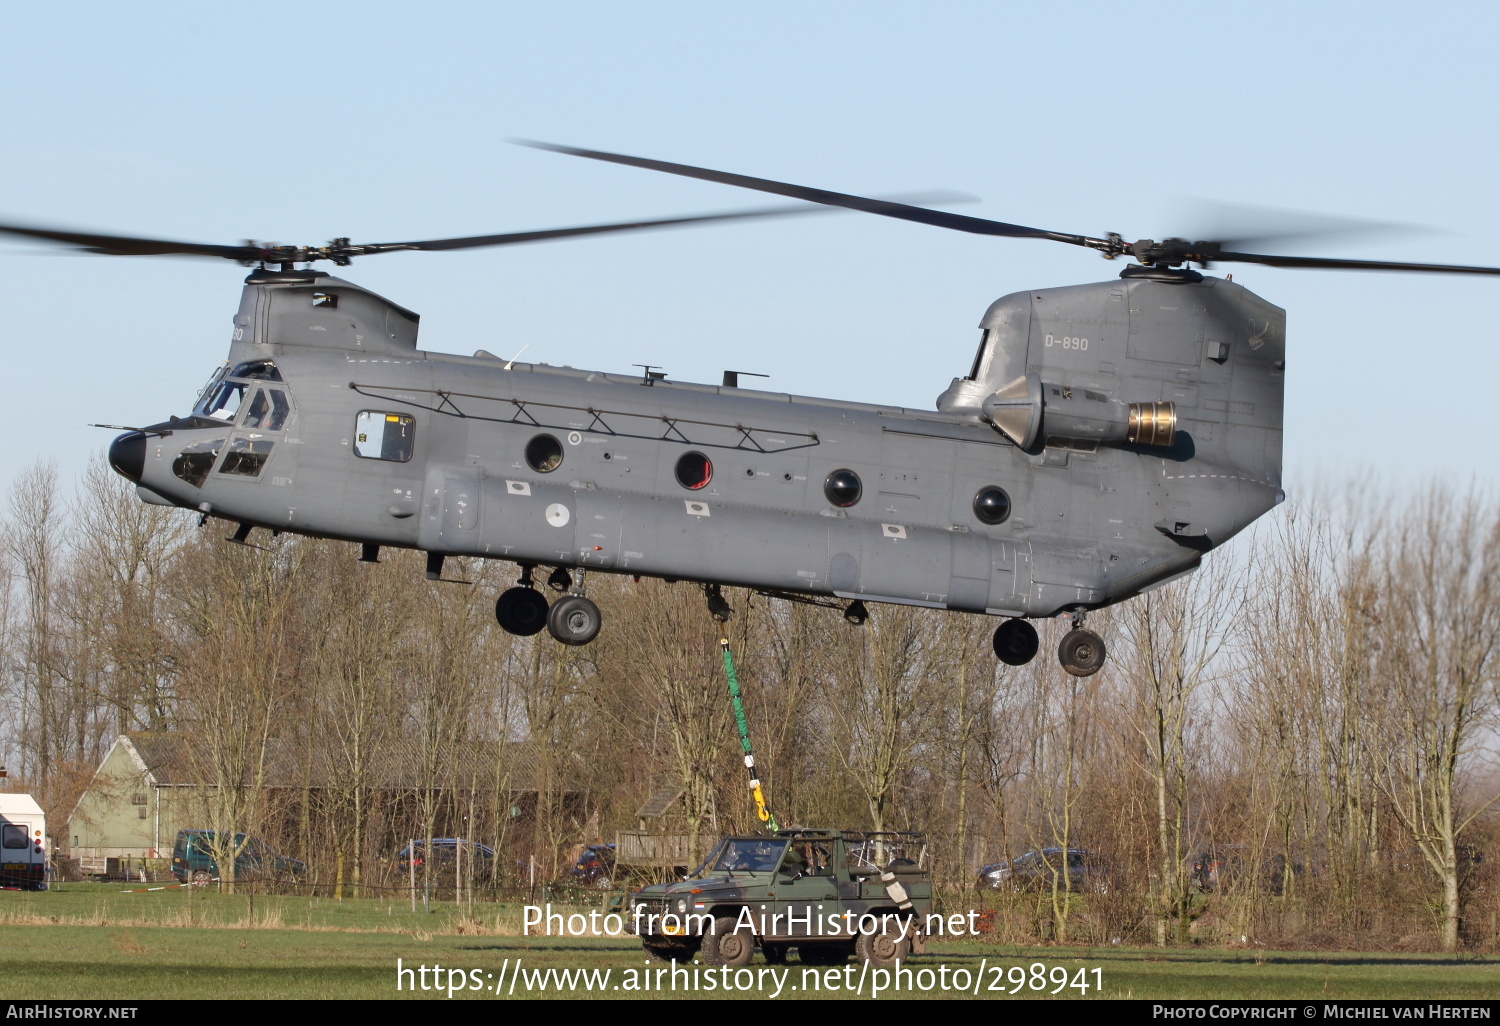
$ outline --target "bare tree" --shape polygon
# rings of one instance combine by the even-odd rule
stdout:
[[[1198,689],[1213,678],[1215,661],[1228,640],[1234,613],[1241,605],[1241,589],[1234,583],[1235,566],[1221,558],[1188,576],[1137,597],[1119,608],[1114,618],[1128,644],[1115,656],[1136,690],[1135,728],[1142,742],[1140,764],[1154,784],[1155,802],[1158,942],[1165,944],[1168,924],[1175,920],[1179,941],[1185,941],[1189,920],[1189,794],[1193,765],[1191,744]]]
[[[1500,661],[1500,517],[1475,494],[1459,498],[1438,487],[1417,502],[1386,537],[1381,564],[1380,630],[1374,639],[1376,669],[1369,707],[1374,717],[1370,756],[1377,768],[1377,780],[1439,886],[1442,915],[1439,941],[1444,951],[1458,950],[1462,917],[1460,838],[1481,812],[1500,798],[1500,792],[1465,803],[1461,775],[1496,724],[1496,676]]]

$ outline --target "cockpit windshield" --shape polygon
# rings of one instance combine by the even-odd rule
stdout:
[[[249,381],[283,381],[282,376],[273,361],[255,361],[238,364],[231,369],[224,365],[219,368],[200,392],[194,411],[195,415],[227,422],[234,420],[249,388]]]
[[[233,421],[243,400],[247,387],[246,383],[229,380],[224,380],[212,386],[206,393],[198,408],[194,411],[197,415],[227,422]]]
[[[717,871],[769,872],[775,869],[788,844],[787,840],[772,838],[733,838],[725,841],[713,866]]]

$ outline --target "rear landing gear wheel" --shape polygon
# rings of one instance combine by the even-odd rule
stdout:
[[[601,615],[597,605],[584,596],[568,595],[554,603],[547,615],[547,627],[553,638],[566,645],[575,646],[586,645],[596,637],[601,627]]]
[[[544,595],[531,588],[518,586],[507,590],[500,595],[496,602],[495,613],[499,625],[510,634],[521,636],[530,636],[536,634],[548,623],[548,603]]]
[[[1064,670],[1075,677],[1086,677],[1094,674],[1103,666],[1106,656],[1106,649],[1102,638],[1094,632],[1080,628],[1068,632],[1063,638],[1058,651],[1058,658]]]
[[[1039,640],[1036,630],[1026,619],[1014,618],[1005,621],[998,626],[993,637],[993,646],[996,656],[1004,663],[1011,666],[1020,666],[1029,663],[1035,656],[1039,647]]]

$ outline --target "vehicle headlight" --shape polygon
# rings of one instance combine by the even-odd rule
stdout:
[[[680,914],[684,914],[688,911],[690,904],[689,899],[685,897],[679,897],[674,903],[675,910]]]

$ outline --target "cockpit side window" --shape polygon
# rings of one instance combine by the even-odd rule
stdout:
[[[247,428],[257,428],[266,427],[265,422],[270,411],[271,406],[266,389],[258,389],[251,401],[242,425]]]
[[[266,426],[268,430],[279,431],[283,429],[290,414],[290,405],[284,392],[278,389],[268,389],[268,393],[271,401],[271,412]]]

